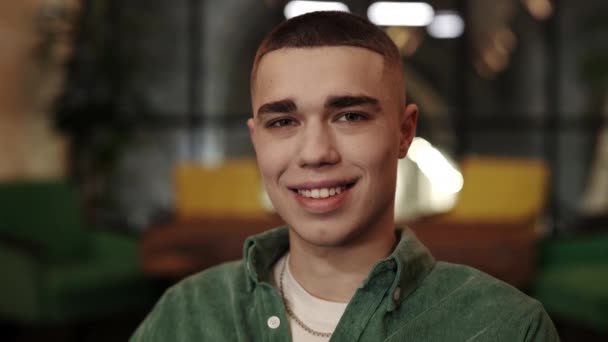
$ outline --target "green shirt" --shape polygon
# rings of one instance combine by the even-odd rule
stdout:
[[[391,255],[375,265],[362,285],[353,296],[332,336],[332,341],[560,341],[550,319],[540,303],[507,284],[469,267],[435,261],[428,251],[416,238],[410,230],[397,230],[400,241]],[[270,284],[273,264],[289,249],[287,228],[278,228],[247,239],[244,248],[244,260],[223,264],[187,278],[168,290],[132,337],[131,341],[290,341],[289,322],[279,291]]]

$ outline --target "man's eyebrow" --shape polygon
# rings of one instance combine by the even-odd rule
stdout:
[[[371,105],[378,108],[380,107],[379,100],[373,97],[361,95],[362,96],[353,96],[347,95],[345,96],[333,96],[329,97],[325,103],[325,108],[335,108],[337,109],[346,108],[359,105]]]
[[[296,111],[297,107],[294,101],[290,99],[285,99],[283,100],[275,101],[263,104],[258,108],[257,113],[258,117],[260,115],[272,113],[291,113]]]

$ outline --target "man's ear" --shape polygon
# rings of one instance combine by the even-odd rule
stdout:
[[[250,136],[250,138],[255,150],[255,138],[254,140],[255,134],[255,123],[253,118],[249,118],[247,121],[247,125],[249,130]]]
[[[400,116],[400,139],[399,154],[399,158],[404,158],[406,155],[416,133],[416,129],[418,113],[418,107],[414,104],[410,104],[406,106],[403,112]]]

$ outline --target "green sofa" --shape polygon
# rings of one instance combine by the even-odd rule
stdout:
[[[140,269],[135,238],[127,235],[87,228],[83,223],[78,197],[74,189],[64,181],[51,182],[22,182],[0,183],[0,269],[4,275],[0,285],[0,319],[18,324],[33,325],[73,322],[150,308],[162,292],[162,287],[144,276]]]
[[[578,323],[599,332],[608,333],[608,233],[597,234],[568,238],[563,238],[546,241],[541,248],[541,268],[531,290],[531,294],[542,302],[550,314],[556,318]]]

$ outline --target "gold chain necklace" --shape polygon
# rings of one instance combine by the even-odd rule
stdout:
[[[326,338],[330,338],[333,334],[329,332],[321,332],[314,330],[305,324],[302,320],[297,317],[290,307],[285,298],[283,286],[283,281],[287,263],[288,259],[286,258],[281,271],[280,278],[280,288],[281,296],[285,304],[286,311],[289,316],[294,319],[295,322],[303,329],[310,334],[316,336]]]

